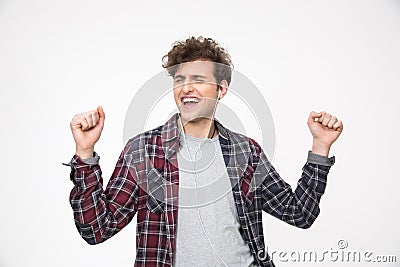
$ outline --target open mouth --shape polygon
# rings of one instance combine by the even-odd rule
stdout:
[[[182,96],[181,101],[185,106],[191,106],[197,104],[199,101],[200,103],[200,98],[194,97],[183,97]]]

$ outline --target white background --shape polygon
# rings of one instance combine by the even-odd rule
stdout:
[[[273,163],[288,183],[295,186],[312,140],[305,123],[310,110],[327,110],[344,120],[345,130],[331,151],[338,159],[329,176],[328,186],[321,203],[321,214],[309,230],[296,229],[268,215],[264,217],[266,241],[270,251],[315,250],[321,255],[326,250],[337,249],[338,239],[346,239],[350,250],[371,251],[376,255],[397,255],[397,264],[369,264],[369,266],[398,266],[400,259],[399,195],[400,175],[398,169],[400,97],[400,1],[320,1],[136,1],[13,1],[1,0],[0,5],[0,112],[1,118],[0,267],[45,266],[133,266],[135,255],[135,220],[119,234],[101,245],[89,246],[81,238],[75,228],[68,199],[72,184],[69,180],[69,169],[60,163],[69,161],[74,153],[74,144],[69,128],[69,123],[73,115],[102,105],[106,113],[106,126],[96,150],[100,155],[106,182],[123,146],[122,136],[125,113],[132,98],[144,82],[161,70],[161,58],[170,48],[173,41],[200,34],[217,39],[232,56],[236,69],[251,79],[260,89],[268,102],[275,121],[277,141]],[[276,266],[309,266],[309,263],[282,263],[275,257]],[[323,266],[340,266],[344,263],[324,261]],[[353,264],[345,266],[364,266],[366,263]]]

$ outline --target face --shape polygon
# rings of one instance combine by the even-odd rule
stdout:
[[[218,88],[214,74],[214,63],[209,61],[194,61],[192,62],[184,63],[179,66],[174,76],[174,97],[176,104],[180,111],[182,118],[185,122],[192,122],[213,117],[217,102],[218,94]]]

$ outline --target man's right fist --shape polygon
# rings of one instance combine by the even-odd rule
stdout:
[[[83,159],[93,157],[94,145],[99,139],[104,126],[105,115],[103,110],[100,105],[96,110],[89,111],[84,113],[75,115],[70,123],[70,127],[76,144],[76,153],[79,157]]]

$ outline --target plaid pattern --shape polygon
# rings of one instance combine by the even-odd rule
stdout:
[[[70,202],[74,213],[75,223],[82,237],[90,244],[97,244],[110,238],[128,224],[137,212],[136,247],[136,257],[135,266],[173,266],[175,245],[175,230],[177,226],[179,175],[176,153],[180,146],[179,133],[177,126],[178,114],[175,114],[166,124],[138,135],[129,140],[119,158],[109,183],[104,191],[101,169],[97,162],[86,163],[76,155],[71,159],[71,179],[75,185],[70,194]],[[296,227],[309,228],[319,214],[319,201],[325,189],[327,176],[331,163],[318,163],[313,153],[314,161],[309,159],[305,165],[296,189],[292,191],[291,187],[277,173],[258,144],[252,139],[224,128],[217,120],[216,122],[219,132],[219,140],[230,181],[241,228],[241,235],[248,245],[258,266],[274,266],[267,253],[263,235],[262,210]]]

